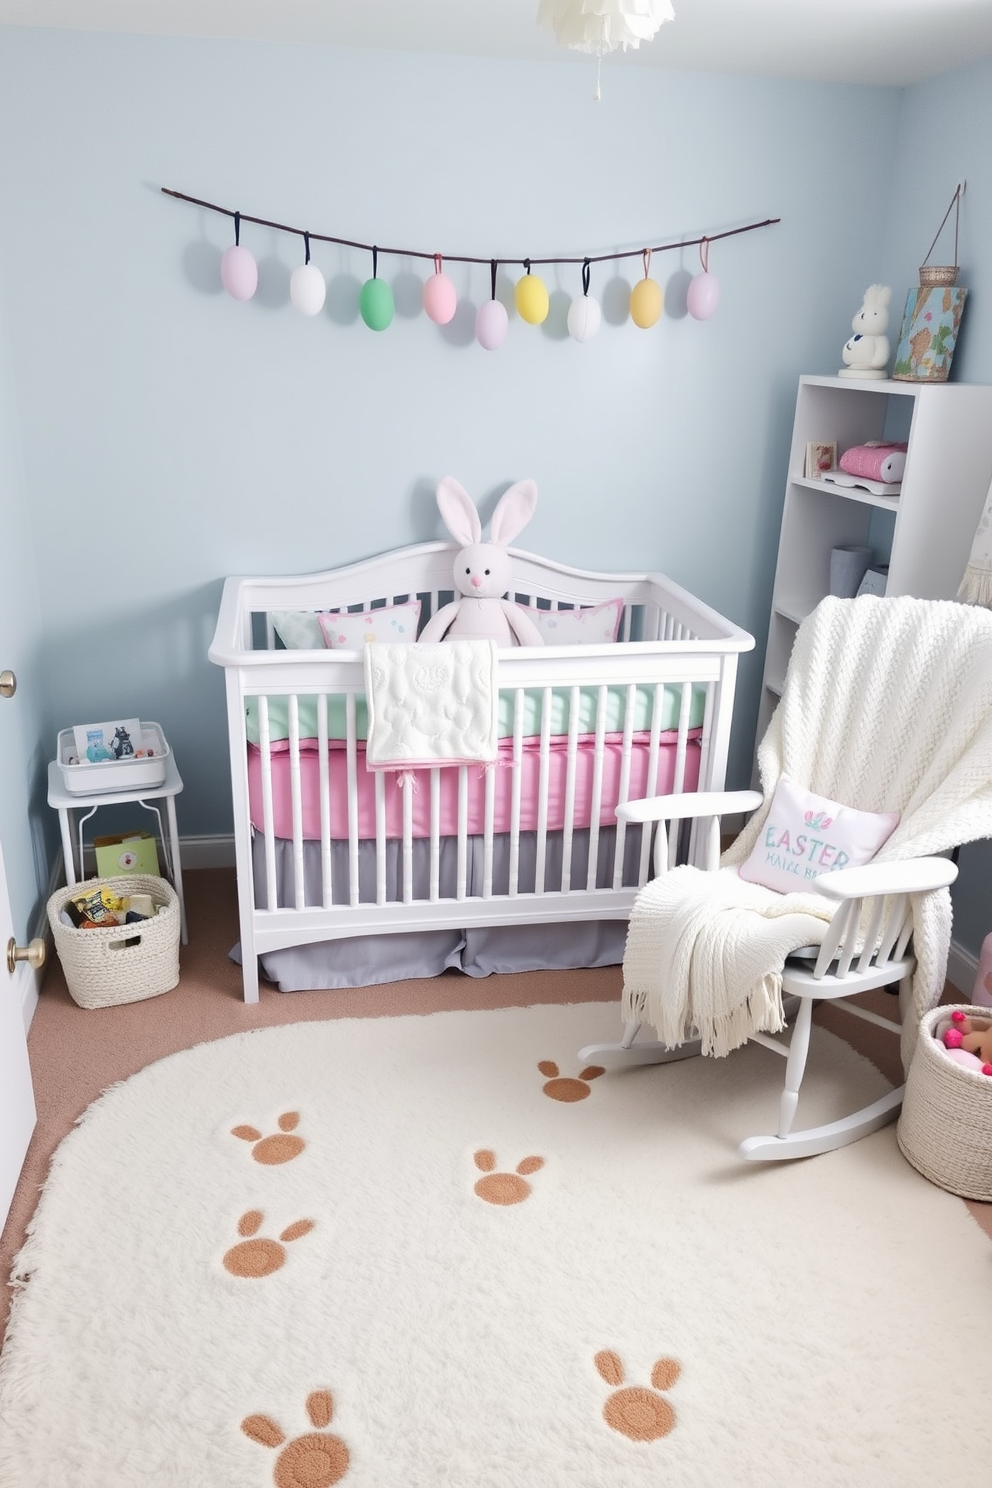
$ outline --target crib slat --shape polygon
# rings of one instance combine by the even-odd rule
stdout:
[[[519,876],[522,753],[524,698],[523,689],[518,688],[515,693],[514,702],[513,747],[513,776],[511,784],[511,807],[510,812],[508,896],[512,898],[518,894]]]
[[[271,746],[268,698],[262,695],[257,698],[258,716],[264,852],[266,867],[266,908],[273,912],[278,904],[276,881]]]
[[[617,804],[625,803],[629,798],[634,719],[637,699],[637,688],[635,684],[630,684],[626,687],[624,721],[621,750],[621,766],[618,787]],[[626,823],[618,822],[616,831],[612,888],[617,889],[622,888]]]
[[[538,895],[545,893],[545,873],[548,821],[548,801],[549,785],[552,691],[550,687],[544,687],[541,698],[541,717],[539,751],[539,768],[534,891]]]
[[[494,766],[487,771],[485,782],[484,820],[483,841],[483,866],[482,899],[491,899],[493,892],[494,829],[495,815],[495,801],[497,773],[503,761],[499,757]]]
[[[434,906],[440,898],[440,769],[431,769],[430,776],[431,802],[430,869],[430,899]]]
[[[586,887],[590,892],[596,889],[598,873],[598,858],[600,835],[600,820],[602,803],[603,770],[608,694],[608,689],[602,685],[597,691],[593,775],[590,808],[589,841],[589,856]]]
[[[305,908],[306,902],[304,873],[301,778],[300,767],[299,710],[298,696],[294,693],[288,697],[288,717],[293,868],[294,874],[294,903],[297,910]]]
[[[456,881],[456,898],[460,901],[466,899],[467,889],[468,812],[468,766],[462,765],[457,767],[458,772],[457,785],[458,792],[457,811],[457,858]]]
[[[386,782],[384,772],[378,771],[374,778],[374,799],[376,858],[376,903],[380,905],[387,903],[386,873],[387,861],[386,814],[385,796],[386,792]]]
[[[574,685],[569,692],[569,712],[565,795],[562,844],[562,865],[561,892],[566,893],[571,892],[571,858],[575,812],[576,776],[578,749],[578,734],[581,699],[581,689]]]
[[[655,684],[653,691],[648,747],[648,766],[644,798],[651,798],[657,794],[660,753],[660,738],[665,692],[664,684]],[[638,877],[638,884],[643,887],[652,871],[652,834],[650,828],[645,827],[642,832]],[[657,859],[657,847],[654,854]]]
[[[357,749],[356,694],[350,691],[346,695],[345,713],[346,717],[346,764],[348,799],[348,870],[349,876],[348,899],[349,905],[356,906],[359,902],[359,837],[357,781]]]
[[[411,771],[404,775],[402,784],[403,800],[402,872],[402,897],[404,905],[413,902],[413,847],[412,824],[414,781]]]
[[[331,844],[330,780],[329,767],[327,693],[318,694],[317,702],[319,778],[321,881],[322,887],[322,906],[327,909],[333,905],[333,865]]]

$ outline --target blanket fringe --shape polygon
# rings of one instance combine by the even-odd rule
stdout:
[[[650,989],[632,987],[624,983],[621,1001],[623,1022],[649,1022],[667,1048],[673,1049],[698,1038],[701,1043],[701,1054],[713,1057],[724,1057],[746,1043],[754,1032],[780,1033],[787,1027],[782,997],[782,975],[779,971],[765,974],[738,1006],[722,1014],[700,1019],[699,1024],[674,1021],[664,1001],[651,995]]]
[[[992,567],[970,563],[966,567],[956,598],[961,602],[992,609]]]

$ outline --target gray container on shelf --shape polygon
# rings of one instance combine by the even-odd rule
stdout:
[[[836,546],[831,550],[830,563],[830,594],[842,598],[852,598],[856,596],[862,580],[871,562],[873,552],[869,547],[853,545]]]

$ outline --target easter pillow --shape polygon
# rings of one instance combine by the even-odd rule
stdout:
[[[521,606],[540,631],[546,645],[597,644],[616,641],[624,603],[623,597],[618,597],[597,605],[571,609],[553,610]]]
[[[290,610],[270,612],[269,618],[279,638],[287,649],[301,649],[324,650],[326,645],[323,633],[320,627],[318,615],[312,612]]]
[[[819,875],[839,868],[863,866],[873,858],[899,823],[899,813],[868,813],[811,793],[784,774],[779,779],[759,839],[738,872],[742,878],[785,894],[807,888]]]
[[[359,650],[368,642],[390,643],[415,642],[421,608],[420,601],[409,601],[403,604],[376,608],[360,612],[349,612],[321,614],[318,619],[328,647],[335,649]]]

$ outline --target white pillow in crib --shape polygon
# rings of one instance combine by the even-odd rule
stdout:
[[[392,643],[412,642],[416,641],[421,605],[418,599],[393,606],[375,608],[361,612],[321,614],[317,617],[327,646],[333,649],[361,649],[367,642]]]
[[[290,611],[270,612],[269,618],[279,638],[287,649],[303,649],[316,650],[325,649],[326,645],[323,633],[320,628],[318,615],[312,612]]]
[[[875,813],[858,810],[811,793],[784,774],[779,779],[760,836],[748,858],[739,866],[739,877],[782,893],[795,892],[808,887],[821,874],[844,867],[863,866],[873,858],[899,823],[899,813]]]
[[[624,604],[623,597],[618,597],[593,606],[562,610],[550,610],[527,606],[520,606],[536,625],[547,645],[582,644],[599,644],[616,641]]]

